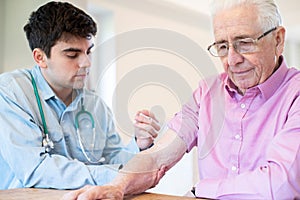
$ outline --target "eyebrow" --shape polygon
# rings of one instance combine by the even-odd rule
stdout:
[[[245,35],[247,34],[243,35],[240,35],[233,38],[233,42],[234,41],[247,38],[253,38],[249,35]],[[218,40],[220,41],[215,41],[214,44],[217,44],[226,43],[229,41],[225,40]]]
[[[228,42],[229,41],[223,40],[218,40],[220,41],[215,41],[214,44],[220,44]]]
[[[234,40],[236,40],[248,38],[252,38],[252,36],[248,35],[241,35],[234,38]]]
[[[62,52],[82,52],[82,50],[80,49],[71,47],[71,48],[64,49]],[[94,46],[94,44],[92,44],[88,49],[87,51],[90,51]]]

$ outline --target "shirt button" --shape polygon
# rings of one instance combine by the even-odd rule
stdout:
[[[243,102],[240,106],[243,110],[246,106]]]
[[[236,171],[237,169],[237,167],[236,166],[232,166],[231,169],[232,171]]]
[[[235,139],[238,140],[242,137],[238,134],[236,136],[235,134]]]

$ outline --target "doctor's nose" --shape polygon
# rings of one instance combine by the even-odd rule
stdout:
[[[86,55],[82,57],[79,62],[79,67],[82,68],[87,68],[91,67],[91,57],[88,55]]]

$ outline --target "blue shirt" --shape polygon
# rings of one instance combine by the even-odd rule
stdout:
[[[112,114],[110,110],[98,96],[90,91],[81,92],[77,91],[76,97],[68,107],[54,93],[43,77],[38,66],[30,70],[18,70],[0,75],[0,163],[0,189],[4,189],[24,187],[50,188],[65,189],[75,189],[83,186],[87,184],[96,185],[102,185],[111,181],[117,173],[120,164],[124,164],[139,150],[134,140],[126,147],[122,143],[120,136],[116,132]],[[84,108],[91,113],[94,119],[96,134],[94,139],[93,134],[88,131],[80,131],[82,143],[86,152],[93,161],[101,159],[102,163],[94,164],[89,163],[82,150],[75,127],[75,116],[82,108],[81,96],[84,96]],[[42,145],[43,133],[43,126],[36,98],[31,81],[30,72],[35,80],[41,101],[49,135],[54,144],[54,148],[49,153],[45,153],[45,149]]]

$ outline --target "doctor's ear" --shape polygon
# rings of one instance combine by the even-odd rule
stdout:
[[[46,68],[47,64],[46,66],[47,57],[45,53],[42,49],[38,48],[35,48],[33,51],[33,57],[35,61],[40,67],[45,68]]]
[[[280,26],[276,29],[278,29],[276,35],[276,55],[278,56],[282,55],[284,49],[285,37],[285,28],[281,26]]]

